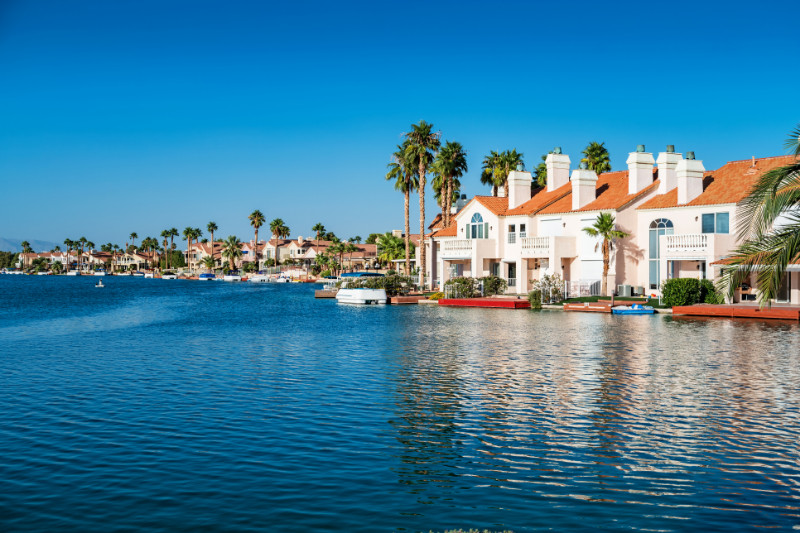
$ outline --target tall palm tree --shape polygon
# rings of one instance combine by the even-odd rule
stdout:
[[[31,253],[34,251],[31,247],[29,242],[25,240],[21,242],[20,246],[22,247],[22,252],[28,254],[26,253]]]
[[[191,234],[192,232],[192,238],[195,243],[197,243],[200,238],[202,237],[203,233],[201,229],[199,228],[193,228]]]
[[[129,236],[130,240],[131,239],[133,247],[135,248],[135,241],[138,237],[138,235],[136,232],[132,232]]]
[[[419,282],[420,287],[424,289],[425,285],[425,197],[426,173],[440,147],[440,132],[433,132],[433,125],[420,120],[420,123],[412,125],[412,130],[405,135],[409,142],[406,151],[418,165],[418,175],[419,181],[418,190],[420,201],[420,228],[418,262],[420,275]]]
[[[211,256],[213,260],[215,257],[215,250],[214,245],[215,241],[214,237],[214,233],[218,228],[215,222],[212,221],[207,224],[207,230],[209,231],[211,238]]]
[[[603,262],[603,274],[601,291],[603,295],[607,295],[607,282],[610,259],[610,253],[614,239],[621,239],[627,237],[628,233],[615,229],[615,218],[611,213],[605,212],[601,212],[592,226],[583,228],[584,232],[593,237],[598,237],[602,239],[602,242],[597,244],[602,246]]]
[[[88,241],[83,235],[79,240],[80,246],[80,253],[78,257],[78,270],[81,271],[82,269],[83,257],[82,259],[84,248],[85,246]]]
[[[254,210],[249,216],[250,223],[254,228],[255,232],[255,236],[254,247],[256,269],[258,270],[259,261],[258,246],[258,232],[260,227],[264,224],[265,220],[263,213],[259,210]]]
[[[546,186],[547,182],[547,171],[546,162],[547,154],[541,155],[541,162],[537,166],[533,172],[534,181],[538,186],[542,187]]]
[[[186,255],[187,265],[191,271],[190,259],[191,247],[193,241],[194,233],[194,228],[190,227],[185,227],[182,233],[183,239],[187,241],[187,253]]]
[[[351,242],[353,242],[357,244],[360,244],[362,240],[362,237],[358,235],[357,235],[348,240]]]
[[[389,171],[386,175],[386,180],[394,180],[395,184],[395,189],[404,193],[404,211],[405,233],[404,237],[406,253],[405,254],[406,268],[410,269],[410,194],[416,190],[419,184],[418,175],[418,168],[413,158],[409,155],[407,150],[409,143],[408,138],[404,143],[397,146],[397,151],[392,154],[392,161],[388,164]]]
[[[66,248],[66,270],[69,271],[70,261],[69,262],[69,257],[74,245],[74,243],[71,239],[67,238],[63,241],[63,243]]]
[[[738,218],[737,237],[742,242],[728,259],[729,265],[725,269],[720,283],[730,296],[755,271],[759,292],[759,304],[763,308],[777,297],[789,266],[800,261],[800,123],[790,134],[784,145],[794,155],[794,161],[765,173],[757,180],[747,197],[742,202],[742,211]]]
[[[288,237],[290,231],[288,227],[281,218],[277,218],[270,222],[270,229],[274,239],[275,239],[275,259],[276,265],[279,264],[279,256],[278,252],[279,248],[279,244],[278,239]]]
[[[221,254],[223,258],[228,258],[230,269],[235,271],[235,260],[242,256],[241,242],[239,240],[236,236],[231,235],[223,242]]]
[[[447,141],[437,155],[432,167],[432,172],[440,176],[442,181],[440,191],[443,223],[444,227],[448,227],[452,224],[450,219],[455,180],[461,177],[468,169],[466,158],[466,153],[463,147],[460,143]]]
[[[213,272],[215,266],[215,262],[214,258],[210,256],[206,256],[202,261],[203,265],[205,266],[207,270]]]
[[[589,170],[593,170],[598,175],[602,173],[611,171],[610,157],[608,151],[604,146],[604,143],[590,142],[582,153],[584,156],[581,160],[581,162],[586,162]]]
[[[393,236],[390,231],[383,234],[379,235],[376,242],[378,250],[378,259],[380,263],[385,264],[400,258],[404,252],[403,241],[397,237]],[[410,275],[410,271],[406,271],[406,275]]]
[[[163,239],[163,248],[165,256],[165,269],[169,268],[168,240],[172,232],[168,229],[162,231],[160,235]]]
[[[317,247],[319,246],[320,235],[325,233],[326,230],[324,225],[320,222],[318,222],[311,228],[313,232],[315,232],[316,235]]]
[[[509,188],[508,177],[511,171],[515,170],[518,168],[524,169],[523,153],[515,151],[517,150],[515,149],[504,151],[500,156],[500,164],[498,170],[499,174],[497,178],[498,183],[501,183],[504,188],[504,192],[506,199],[509,195]]]
[[[482,164],[482,170],[480,180],[481,184],[492,186],[492,196],[497,196],[498,188],[497,176],[499,168],[501,164],[501,154],[495,151],[491,151],[488,155],[484,157]]]
[[[176,228],[172,227],[174,228],[169,229],[170,241],[170,251],[174,250],[175,249],[174,242],[174,238],[180,236],[179,232]]]

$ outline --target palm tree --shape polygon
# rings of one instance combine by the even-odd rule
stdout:
[[[22,241],[20,245],[22,248],[22,253],[32,253],[33,251],[28,241]]]
[[[349,239],[350,242],[353,242],[357,244],[360,244],[362,240],[362,237],[358,235],[355,236]]]
[[[82,236],[79,240],[80,246],[80,253],[78,257],[78,270],[81,272],[83,260],[82,262],[82,257],[84,249],[85,246],[88,241],[87,241],[86,237]]]
[[[277,218],[270,222],[270,227],[271,233],[276,242],[275,243],[275,257],[276,265],[279,264],[279,257],[278,253],[279,245],[278,239],[288,237],[290,231],[288,227],[281,218]]]
[[[412,125],[412,130],[405,135],[409,142],[406,151],[418,165],[419,184],[417,189],[420,197],[420,219],[419,254],[418,262],[420,274],[419,283],[421,288],[425,288],[425,195],[426,173],[440,147],[440,132],[433,132],[433,125],[422,121],[418,124]]]
[[[326,230],[324,226],[321,222],[318,222],[311,228],[314,233],[315,231],[316,235],[317,247],[319,246],[320,235],[325,233]]]
[[[259,210],[254,210],[248,217],[252,226],[254,227],[255,233],[255,239],[254,244],[255,252],[255,259],[256,269],[258,270],[259,259],[258,250],[258,231],[260,227],[264,224],[265,220],[263,213]]]
[[[135,241],[138,237],[138,235],[136,232],[132,232],[129,236],[129,237],[132,241],[132,245],[134,246],[135,249]]]
[[[192,243],[194,234],[194,228],[190,227],[185,227],[182,234],[183,236],[183,240],[187,240],[187,255],[186,253],[187,264],[190,270],[191,270],[190,258],[191,248]]]
[[[462,176],[468,169],[466,158],[467,154],[460,143],[448,141],[437,155],[431,170],[441,177],[442,181],[440,191],[443,223],[444,227],[449,227],[451,223],[450,217],[455,186],[455,181]]]
[[[406,269],[410,268],[410,194],[416,190],[419,184],[418,177],[418,170],[413,158],[408,155],[407,149],[409,144],[407,139],[403,144],[397,146],[397,151],[392,154],[392,162],[388,164],[389,171],[386,175],[386,180],[395,180],[395,189],[404,193],[404,211],[405,233],[404,238],[406,251],[405,255],[406,265]]]
[[[213,272],[215,266],[215,262],[214,258],[210,256],[206,256],[202,261],[203,265],[205,266],[207,270]]]
[[[227,258],[229,261],[230,270],[235,270],[235,260],[242,256],[241,242],[239,240],[236,236],[230,235],[223,243],[221,254],[223,258]]]
[[[214,233],[218,228],[215,222],[212,221],[207,224],[207,230],[209,231],[211,238],[211,256],[213,260],[215,256],[214,242],[215,243],[214,237]]]
[[[192,232],[192,238],[193,242],[197,243],[200,238],[202,237],[203,233],[201,229],[199,228],[193,228],[191,234]],[[191,263],[189,266],[190,266],[191,269]]]
[[[589,170],[593,170],[598,175],[602,173],[611,171],[610,157],[608,151],[604,146],[604,143],[590,142],[582,153],[585,157],[581,159],[581,162],[586,162]]]
[[[492,196],[497,196],[498,188],[497,176],[499,167],[501,163],[501,154],[495,151],[490,151],[489,155],[485,156],[482,163],[482,170],[480,180],[481,184],[492,186]]]
[[[725,268],[720,284],[730,296],[755,271],[759,292],[759,302],[762,309],[777,297],[789,266],[800,261],[800,123],[785,141],[784,147],[791,151],[795,158],[790,164],[773,169],[763,174],[754,185],[747,197],[742,202],[742,208],[737,229],[737,236],[742,242],[728,259],[729,265]]]
[[[607,295],[607,282],[610,259],[610,253],[614,239],[621,239],[627,237],[628,233],[615,229],[615,217],[610,213],[605,212],[598,214],[597,218],[592,226],[583,228],[584,232],[593,237],[598,237],[602,239],[602,243],[597,244],[602,245],[603,263],[603,274],[601,291],[603,295]]]
[[[378,256],[378,260],[383,264],[389,263],[401,257],[404,253],[403,240],[392,235],[390,231],[377,237],[377,244],[376,242],[379,251]],[[405,272],[410,276],[410,270]]]
[[[174,227],[169,230],[170,240],[170,251],[174,250],[175,249],[174,242],[174,238],[180,236],[180,235],[179,231],[175,228]]]
[[[63,241],[63,243],[66,247],[66,261],[67,271],[69,271],[69,266],[70,264],[69,259],[70,253],[74,247],[74,243],[71,239],[67,238]]]
[[[546,186],[547,182],[547,171],[546,162],[547,154],[541,155],[541,162],[537,166],[533,173],[534,180],[538,186],[542,187]]]
[[[160,235],[163,239],[163,247],[165,255],[165,269],[169,268],[168,240],[172,232],[168,229],[162,231]]]

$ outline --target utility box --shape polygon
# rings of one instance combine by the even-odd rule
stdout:
[[[641,286],[637,286],[639,287],[636,287],[636,293],[638,296],[642,296],[645,294],[644,289],[645,288]]]
[[[617,290],[618,294],[618,296],[623,297],[631,297],[632,295],[632,286],[630,285],[619,285]]]

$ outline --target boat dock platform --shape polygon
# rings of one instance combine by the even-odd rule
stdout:
[[[612,306],[610,301],[607,302],[603,301],[599,301],[595,302],[585,302],[565,303],[563,306],[564,311],[592,312],[601,313],[612,313]]]
[[[511,298],[467,298],[463,299],[438,299],[438,306],[457,307],[501,308],[514,309],[530,309],[530,304],[527,299]]]
[[[744,305],[740,304],[728,305],[696,304],[688,306],[679,306],[673,307],[673,316],[680,316],[717,317],[771,319],[800,321],[800,307],[775,305],[761,309],[758,305]]]

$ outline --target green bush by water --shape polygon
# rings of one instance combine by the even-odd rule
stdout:
[[[665,306],[669,307],[691,305],[699,303],[719,304],[724,301],[722,296],[711,281],[706,279],[700,280],[693,278],[673,278],[663,283],[662,290],[662,299]]]

